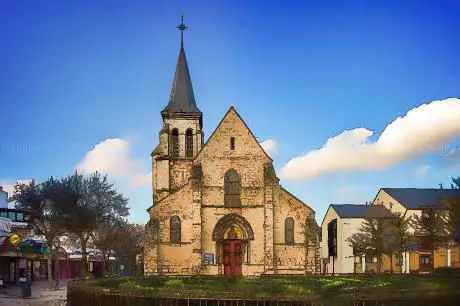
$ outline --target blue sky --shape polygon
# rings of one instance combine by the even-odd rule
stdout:
[[[185,46],[197,103],[204,115],[205,136],[209,136],[230,106],[234,106],[261,142],[270,139],[277,145],[270,151],[283,186],[314,208],[319,222],[330,203],[354,203],[371,200],[380,187],[436,187],[442,182],[450,186],[450,176],[460,176],[460,114],[457,121],[459,100],[446,98],[460,97],[460,2],[453,0],[427,1],[325,1],[219,1],[3,1],[0,5],[0,91],[1,114],[0,181],[5,186],[19,180],[67,175],[90,158],[103,158],[103,169],[110,173],[120,190],[130,198],[131,220],[145,222],[148,217],[145,211],[151,204],[151,187],[147,179],[151,164],[150,153],[158,142],[158,132],[161,127],[160,111],[167,104],[180,44],[180,35],[176,28],[180,12],[184,11],[189,29],[185,34]],[[406,120],[392,128],[384,142],[379,136],[398,116]],[[320,150],[331,137],[335,144]],[[442,102],[419,107],[436,99]]]

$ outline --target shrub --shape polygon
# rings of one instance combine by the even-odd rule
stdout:
[[[460,268],[444,267],[440,267],[435,269],[435,273],[444,275],[459,274],[460,274]]]

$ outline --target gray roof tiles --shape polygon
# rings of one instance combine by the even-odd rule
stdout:
[[[341,218],[389,218],[394,217],[392,213],[382,205],[373,205],[351,204],[331,204],[331,206],[337,213]]]
[[[408,209],[420,209],[425,206],[434,206],[440,207],[444,206],[441,199],[451,199],[455,197],[460,197],[460,190],[456,189],[429,189],[407,188],[381,188],[383,190],[396,200],[402,205]]]
[[[181,46],[176,68],[173,84],[168,105],[162,110],[162,114],[186,113],[190,113],[201,114],[201,113],[196,104],[190,75],[187,62],[184,48]]]

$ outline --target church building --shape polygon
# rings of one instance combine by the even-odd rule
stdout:
[[[310,274],[319,272],[319,233],[313,210],[281,186],[273,166],[273,161],[261,146],[234,107],[230,107],[208,140],[204,142],[203,115],[196,103],[183,43],[183,31],[187,28],[183,22],[178,28],[181,32],[181,44],[172,88],[168,105],[161,112],[163,127],[159,133],[159,143],[152,153],[152,167],[153,205],[147,210],[151,218],[146,226],[146,235],[144,251],[144,271],[146,275],[234,275],[255,276],[267,274]]]

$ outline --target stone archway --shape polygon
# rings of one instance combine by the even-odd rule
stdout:
[[[250,240],[254,240],[254,233],[252,227],[246,219],[240,215],[236,214],[228,214],[219,219],[214,228],[212,235],[212,239],[215,241],[219,241],[224,240],[224,236],[227,230],[233,225],[237,225],[241,231],[241,240],[247,241]]]
[[[254,233],[250,224],[245,218],[237,214],[228,214],[221,218],[215,225],[212,236],[213,240],[216,241],[216,258],[218,258],[218,263],[223,265],[224,275],[242,275],[242,262],[249,262],[250,244],[250,240],[254,240]]]

